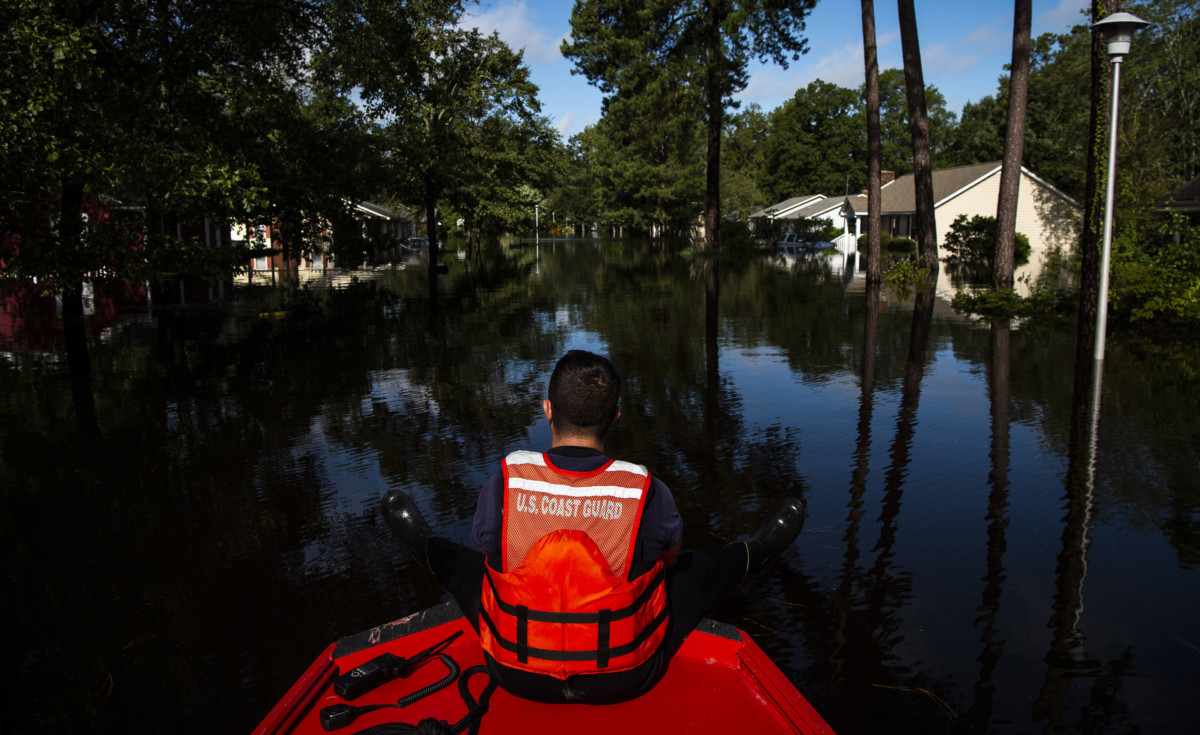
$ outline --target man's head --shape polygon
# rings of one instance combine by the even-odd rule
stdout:
[[[561,436],[586,435],[601,439],[618,415],[618,399],[620,388],[620,377],[610,361],[604,357],[582,350],[571,350],[557,362],[549,383],[548,400],[552,413],[548,412],[553,430]]]

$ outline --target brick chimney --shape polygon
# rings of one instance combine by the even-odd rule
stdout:
[[[883,170],[881,173],[881,187],[895,180],[895,171]],[[864,189],[862,192],[863,197],[868,195],[868,189]]]

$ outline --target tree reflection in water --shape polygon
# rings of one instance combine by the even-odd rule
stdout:
[[[628,380],[611,452],[649,466],[677,494],[687,548],[711,547],[751,532],[780,497],[798,493],[810,503],[808,526],[793,548],[711,611],[750,632],[840,732],[1123,732],[1200,719],[1195,697],[1195,546],[1200,497],[1193,481],[1199,390],[1183,356],[1110,349],[1099,447],[1094,441],[1087,383],[1071,403],[1071,376],[1054,369],[1072,349],[1060,331],[987,329],[953,316],[932,295],[902,304],[825,267],[781,267],[766,258],[686,258],[662,243],[577,241],[515,247],[484,245],[451,262],[432,308],[424,270],[339,273],[297,291],[314,309],[277,319],[281,292],[264,285],[238,291],[238,303],[221,311],[164,311],[127,320],[90,346],[98,438],[77,429],[68,371],[35,350],[7,353],[0,371],[0,534],[10,543],[6,566],[3,657],[14,663],[2,695],[6,733],[121,729],[144,732],[247,731],[327,642],[443,599],[431,576],[401,552],[377,517],[378,499],[387,487],[406,488],[445,534],[465,539],[479,485],[508,449],[541,447],[549,439],[538,409],[553,362],[570,346],[608,351]],[[74,661],[70,686],[48,675],[51,661]]]

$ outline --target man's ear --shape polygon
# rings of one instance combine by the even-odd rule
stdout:
[[[543,400],[542,406],[544,415],[547,421],[552,424],[552,407],[551,403],[548,398]]]
[[[610,428],[620,418],[621,414],[619,407],[616,408],[612,419],[610,423]]]

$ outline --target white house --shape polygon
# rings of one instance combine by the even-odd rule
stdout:
[[[817,201],[827,199],[823,194],[812,194],[790,198],[752,213],[749,217],[753,220],[758,219],[774,220],[781,219],[793,219],[797,217],[796,212],[807,205]]]
[[[1018,193],[1016,229],[1030,240],[1031,252],[1029,263],[1016,269],[1017,289],[1023,293],[1027,290],[1020,280],[1023,275],[1036,276],[1041,270],[1046,254],[1057,247],[1070,251],[1076,240],[1082,211],[1076,202],[1023,166]],[[1002,162],[996,161],[933,171],[933,180],[937,242],[941,248],[952,223],[959,215],[996,217]],[[913,174],[906,174],[885,185],[881,190],[882,229],[893,236],[913,238],[915,233],[915,192]],[[865,228],[866,205],[855,213]]]

